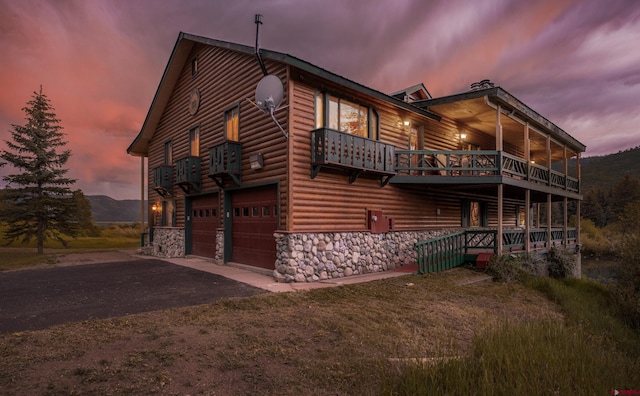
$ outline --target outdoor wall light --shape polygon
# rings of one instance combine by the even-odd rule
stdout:
[[[259,170],[263,168],[263,155],[259,153],[260,154],[255,154],[250,156],[250,165],[252,170]]]
[[[404,122],[404,126],[409,126],[410,125],[410,121],[409,120],[405,120]]]
[[[463,133],[459,134],[459,136],[460,140],[464,141],[467,137],[467,134],[466,133]]]

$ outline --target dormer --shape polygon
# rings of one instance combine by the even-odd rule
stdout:
[[[390,96],[394,97],[408,103],[411,103],[415,101],[431,99],[433,98],[426,88],[423,83],[420,83],[415,85],[399,91],[390,94]]]

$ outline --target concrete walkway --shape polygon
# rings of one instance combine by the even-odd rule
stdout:
[[[341,278],[324,280],[311,283],[284,283],[276,282],[272,276],[270,270],[264,270],[240,264],[230,263],[223,265],[217,264],[206,258],[194,256],[189,256],[185,258],[162,258],[140,255],[136,255],[137,258],[149,258],[158,259],[182,266],[218,275],[262,289],[272,292],[280,292],[301,291],[319,288],[333,287],[351,284],[367,282],[388,278],[410,275],[412,272],[388,271],[361,275],[357,275]]]

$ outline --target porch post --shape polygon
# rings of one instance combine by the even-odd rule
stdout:
[[[501,182],[498,185],[498,223],[496,247],[499,255],[501,255],[503,250],[503,194],[504,186]],[[496,150],[500,153],[503,149],[503,131],[501,121],[501,106],[497,104],[496,111]]]
[[[503,248],[503,194],[504,184],[498,184],[498,220],[497,239],[496,246],[497,244],[498,254],[502,254]]]
[[[496,115],[496,150],[498,151],[502,151],[503,149],[503,130],[501,122],[501,106],[497,104]]]
[[[581,242],[581,200],[579,199],[577,200],[576,221],[577,234],[576,237],[576,243],[579,245]],[[580,162],[580,153],[577,153],[576,158],[576,175],[579,184],[578,193],[580,193],[582,189],[581,177]]]
[[[141,156],[141,192],[141,205],[140,220],[141,218],[140,224],[140,228],[141,236],[144,232],[145,224],[144,210],[145,212],[145,183],[144,160],[145,156]]]
[[[550,249],[551,247],[552,236],[551,231],[552,216],[551,199],[551,193],[547,194],[547,248]]]
[[[525,205],[526,209],[525,224],[525,252],[531,252],[530,241],[530,228],[531,230],[530,221],[530,190],[526,188],[525,193]]]
[[[568,234],[567,236],[568,230],[568,198],[564,196],[563,203],[564,218],[563,221],[563,244],[566,249],[568,246]]]

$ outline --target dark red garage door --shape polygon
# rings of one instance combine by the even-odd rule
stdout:
[[[218,217],[218,194],[211,194],[205,196],[193,198],[191,204],[191,254],[205,257],[214,258],[216,251],[216,230],[219,224]]]
[[[233,192],[231,196],[232,216],[232,261],[239,263],[270,269],[275,269],[276,251],[276,244],[273,234],[276,230],[278,225],[277,196],[277,189],[275,185],[242,190]]]

